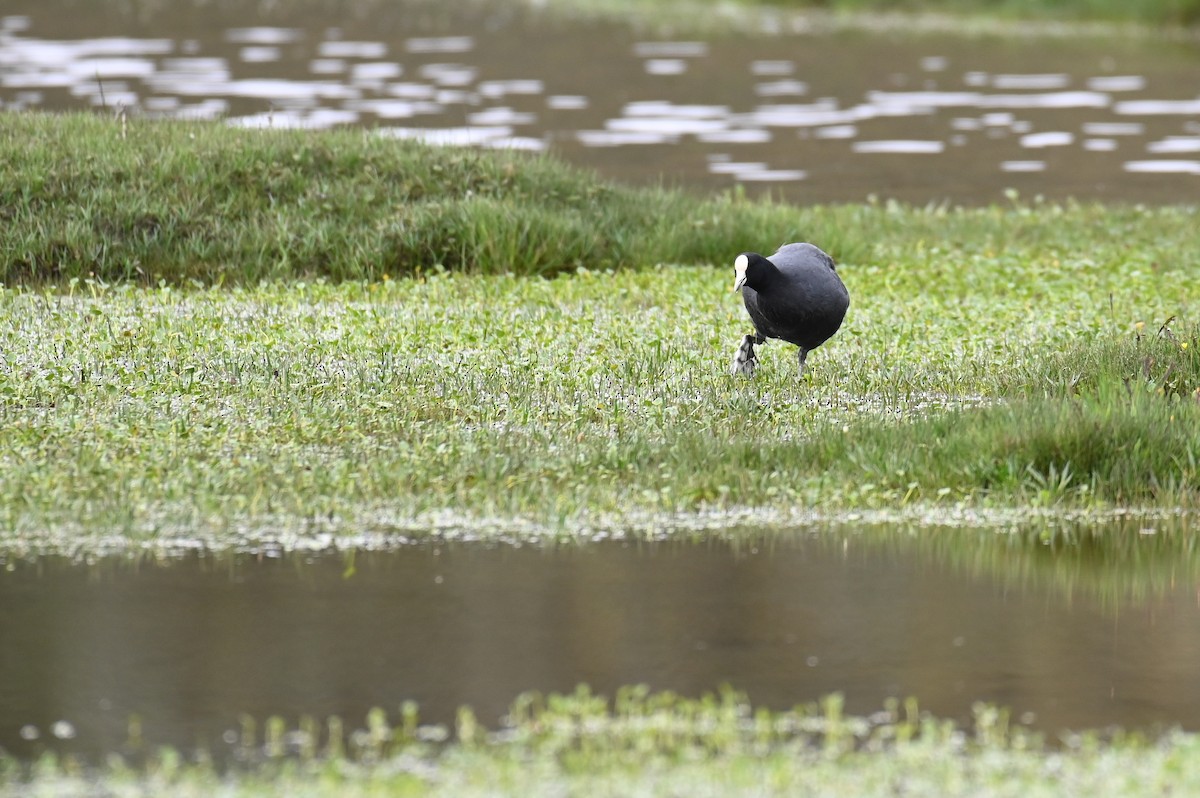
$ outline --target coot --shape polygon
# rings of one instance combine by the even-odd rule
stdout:
[[[768,258],[753,252],[741,253],[735,260],[735,291],[741,289],[745,307],[756,330],[755,334],[745,335],[733,359],[732,373],[751,376],[757,367],[754,345],[763,343],[769,338],[780,339],[798,346],[799,371],[803,374],[808,352],[825,342],[839,329],[849,305],[849,293],[837,273],[833,259],[818,247],[808,243],[789,243]]]

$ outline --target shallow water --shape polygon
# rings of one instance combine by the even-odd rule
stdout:
[[[374,705],[395,716],[402,701],[416,700],[426,722],[450,722],[459,705],[470,704],[490,727],[523,690],[568,691],[584,681],[603,694],[635,682],[694,695],[730,684],[762,704],[784,709],[840,690],[854,713],[878,711],[886,698],[916,696],[924,709],[966,722],[976,700],[1011,706],[1016,717],[1048,731],[1119,724],[1140,729],[1175,724],[1200,730],[1200,686],[1193,669],[1200,656],[1200,569],[1193,555],[1134,530],[1115,546],[1085,540],[1057,548],[991,532],[925,529],[913,536],[824,533],[728,543],[608,543],[574,547],[411,546],[388,552],[268,557],[237,555],[105,559],[88,566],[59,557],[10,561],[0,571],[0,746],[25,757],[45,748],[93,753],[123,748],[131,715],[139,716],[146,743],[227,750],[242,716],[341,716],[353,728]]]
[[[129,113],[224,119],[235,125],[313,127],[368,125],[390,134],[452,143],[548,150],[617,178],[714,190],[739,186],[800,201],[857,201],[873,196],[913,201],[1002,202],[1008,188],[1030,195],[1156,202],[1193,202],[1200,173],[1200,51],[1195,44],[1139,39],[961,37],[809,32],[678,40],[640,33],[631,26],[521,11],[506,3],[357,3],[338,13],[319,3],[209,5],[180,0],[153,5],[61,0],[12,0],[0,20],[0,108],[125,108]]]

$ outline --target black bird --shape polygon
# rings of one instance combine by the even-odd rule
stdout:
[[[841,325],[849,305],[849,293],[837,273],[833,259],[819,248],[809,243],[789,243],[767,258],[751,251],[738,255],[734,262],[735,280],[734,291],[741,289],[744,304],[756,331],[754,335],[745,335],[733,359],[732,373],[751,376],[757,367],[754,345],[763,343],[769,338],[780,339],[799,346],[798,357],[800,375],[804,372],[807,354],[834,335]]]

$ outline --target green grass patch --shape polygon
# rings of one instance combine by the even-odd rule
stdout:
[[[754,707],[733,691],[692,699],[635,688],[622,691],[610,701],[581,689],[570,695],[525,695],[513,704],[506,729],[489,734],[466,708],[459,713],[453,743],[440,743],[450,730],[421,726],[411,706],[390,720],[384,711],[373,711],[360,731],[346,736],[341,720],[322,725],[307,719],[295,730],[274,718],[260,732],[252,722],[243,729],[235,766],[226,772],[208,762],[189,763],[173,751],[160,751],[131,766],[116,756],[98,770],[49,756],[31,766],[0,760],[0,795],[77,795],[112,794],[348,796],[369,795],[811,795],[961,795],[1034,796],[1097,794],[1144,795],[1187,794],[1200,788],[1200,738],[1179,731],[1158,736],[1071,734],[1050,742],[1012,722],[1005,711],[979,705],[969,729],[923,714],[913,702],[893,703],[869,718],[846,715],[836,694],[817,705],[776,712]]]
[[[1194,291],[1200,235],[1196,209],[1021,203],[977,209],[867,205],[806,208],[618,187],[540,157],[423,147],[358,132],[247,132],[206,124],[119,124],[89,117],[0,116],[10,152],[0,184],[9,225],[2,242],[10,287],[0,291],[0,521],[7,541],[189,534],[228,544],[239,531],[262,534],[498,527],[559,532],[606,526],[659,528],[672,519],[817,520],[869,510],[911,513],[1045,509],[1192,508],[1196,501],[1200,373]],[[810,239],[836,254],[853,302],[843,331],[811,356],[811,373],[798,380],[791,347],[770,343],[754,380],[731,378],[727,362],[749,323],[730,287],[729,261],[742,249],[768,250],[789,239]],[[660,265],[712,261],[722,267]]]
[[[91,278],[142,283],[253,284],[265,279],[318,278],[357,280],[414,275],[440,270],[548,275],[579,269],[623,268],[663,262],[717,262],[762,240],[806,235],[850,245],[830,212],[743,201],[735,195],[703,200],[675,191],[624,188],[542,156],[430,146],[355,129],[324,133],[236,130],[217,124],[134,121],[124,124],[97,116],[0,113],[0,215],[6,230],[0,242],[0,282],[9,285]]]
[[[1111,320],[1107,301],[1077,319],[1074,304],[1051,304],[1057,324],[1027,324],[1025,303],[990,294],[962,300],[957,318],[937,319],[935,304],[872,289],[868,270],[844,269],[856,299],[845,331],[812,356],[811,372],[801,381],[787,347],[768,344],[759,376],[749,381],[727,375],[727,362],[746,323],[723,270],[678,267],[609,274],[585,273],[552,280],[450,276],[359,284],[272,284],[250,289],[173,290],[82,284],[73,288],[0,292],[0,520],[12,541],[54,530],[87,536],[116,530],[128,535],[231,534],[240,529],[411,529],[426,535],[449,510],[461,520],[509,519],[565,531],[599,522],[754,510],[842,515],[864,509],[1191,507],[1195,500],[1198,416],[1195,332],[1138,336],[1134,323]],[[1110,273],[1096,269],[1087,280],[1109,281]]]

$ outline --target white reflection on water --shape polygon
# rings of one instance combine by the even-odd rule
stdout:
[[[649,59],[644,62],[644,67],[647,73],[653,75],[678,75],[686,72],[687,66],[686,62],[681,59],[669,59],[658,58],[654,59]]]
[[[533,124],[536,120],[536,115],[531,113],[514,111],[511,107],[500,106],[486,109],[467,115],[467,120],[471,125],[494,126],[509,126]]]
[[[1021,172],[1025,173],[1040,172],[1046,170],[1046,165],[1045,161],[1029,160],[1014,161],[1005,161],[1001,163],[1001,170],[1005,172]]]
[[[1194,100],[1130,100],[1117,103],[1114,109],[1116,113],[1124,115],[1200,115],[1200,99]]]
[[[510,95],[541,95],[544,91],[543,81],[538,79],[516,79],[514,80],[499,80],[483,81],[478,85],[477,90],[483,97],[492,98],[498,98]]]
[[[1053,74],[1001,74],[992,76],[990,83],[995,88],[1005,90],[1047,90],[1064,88],[1070,84],[1071,80],[1069,75],[1058,73]]]
[[[548,108],[556,110],[578,110],[587,108],[589,104],[587,97],[576,95],[551,95],[546,98],[546,104]]]
[[[342,59],[322,58],[310,61],[309,70],[315,75],[339,75],[345,72],[347,67],[346,61]]]
[[[230,126],[251,128],[326,129],[355,122],[358,115],[352,111],[329,109],[313,109],[311,110],[287,110],[241,116],[226,121]]]
[[[239,52],[239,59],[246,63],[266,63],[278,61],[281,57],[281,51],[278,47],[266,45],[255,45],[243,47]]]
[[[390,137],[420,140],[432,144],[454,146],[482,146],[500,149],[518,149],[536,151],[544,150],[546,144],[539,139],[513,136],[512,127],[499,125],[488,127],[424,128],[406,128],[394,127],[377,129],[378,134]]]
[[[279,45],[299,41],[302,37],[302,32],[297,29],[270,27],[251,27],[247,28],[237,28],[226,31],[225,36],[226,41],[240,44]]]
[[[321,57],[334,58],[349,58],[380,59],[387,55],[387,46],[381,42],[347,41],[325,41],[318,44],[318,53]]]
[[[807,172],[800,170],[778,169],[755,169],[736,173],[735,178],[742,182],[790,182],[803,180],[807,178]]]
[[[403,67],[398,63],[382,61],[384,62],[367,62],[354,64],[351,68],[350,79],[356,83],[384,84],[383,82],[396,79],[403,74]]]
[[[1178,174],[1193,174],[1200,175],[1200,161],[1186,160],[1143,160],[1126,162],[1123,167],[1125,171],[1135,173]]]
[[[1161,140],[1153,142],[1147,145],[1147,150],[1152,153],[1159,154],[1200,152],[1200,137],[1190,136],[1169,136]]]
[[[852,139],[858,135],[858,128],[854,125],[835,125],[827,127],[821,127],[814,130],[814,134],[817,138],[824,139]]]
[[[601,130],[581,130],[576,133],[576,139],[586,147],[613,147],[633,145],[654,145],[670,143],[671,137],[663,134],[640,131],[636,132]]]
[[[717,130],[698,133],[696,137],[700,142],[723,144],[760,144],[770,142],[772,138],[771,132],[764,129],[733,129],[731,130]]]
[[[441,106],[435,103],[394,99],[371,98],[346,102],[345,107],[361,115],[372,115],[384,120],[405,119],[424,114],[433,114],[441,111]]]
[[[854,152],[863,153],[921,154],[935,154],[943,152],[945,148],[944,142],[924,140],[877,140],[875,141],[856,141],[851,145]]]
[[[1137,136],[1144,134],[1144,124],[1134,122],[1085,122],[1082,127],[1084,134],[1096,136]]]
[[[708,54],[708,44],[700,41],[662,41],[658,42],[639,42],[634,45],[634,55],[645,58],[675,58],[702,57]]]
[[[710,119],[665,117],[632,117],[613,119],[606,121],[606,128],[611,131],[622,132],[651,133],[672,137],[691,134],[712,133],[726,130],[727,122],[717,119]]]
[[[445,37],[421,37],[408,39],[405,44],[405,49],[411,53],[462,53],[471,51],[474,47],[474,38],[470,36],[447,36]]]
[[[757,171],[764,171],[768,168],[766,164],[761,162],[745,162],[722,160],[710,161],[708,168],[708,172],[715,174],[725,174],[734,175],[740,172]]]
[[[800,96],[808,93],[808,84],[803,81],[789,79],[762,83],[755,86],[755,93],[760,96],[767,97],[790,96]]]
[[[1028,148],[1039,148],[1071,145],[1074,141],[1074,136],[1071,132],[1057,131],[1048,131],[1024,135],[1020,139],[1021,146]]]
[[[1112,92],[1139,91],[1145,88],[1146,82],[1144,77],[1137,75],[1128,75],[1124,76],[1103,76],[1090,78],[1087,82],[1088,88],[1097,91]]]
[[[475,82],[479,70],[474,66],[452,63],[435,63],[421,66],[418,71],[421,76],[443,86],[465,86]]]

